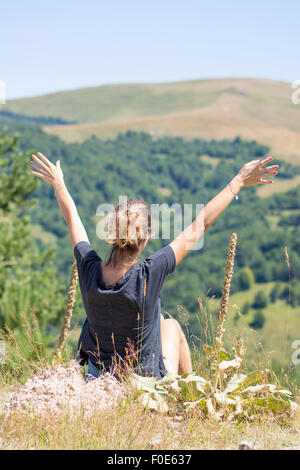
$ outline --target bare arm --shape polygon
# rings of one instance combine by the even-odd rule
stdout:
[[[264,165],[272,160],[272,156],[261,161],[255,160],[250,162],[243,166],[238,175],[219,193],[209,202],[190,225],[179,235],[173,240],[170,244],[174,252],[177,265],[182,260],[204,233],[215,221],[223,212],[234,198],[237,193],[244,187],[251,186],[258,184],[270,184],[274,181],[264,179],[265,177],[277,174],[277,171],[271,171],[278,168],[278,165],[275,165],[263,168]]]
[[[60,166],[60,161],[57,161],[55,166],[41,153],[37,153],[38,157],[32,154],[33,162],[30,163],[39,172],[31,171],[31,173],[39,177],[53,186],[58,204],[65,221],[68,225],[72,248],[74,248],[77,243],[81,241],[88,241],[87,235],[78,213],[74,202],[68,191],[64,182],[63,173]]]

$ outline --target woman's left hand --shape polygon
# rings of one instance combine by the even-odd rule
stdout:
[[[272,157],[267,157],[266,159],[260,160],[255,160],[251,161],[243,166],[238,174],[231,182],[237,192],[243,187],[252,186],[259,184],[272,184],[273,180],[265,179],[268,177],[277,175],[279,166],[278,165],[264,166],[272,161]]]
[[[44,155],[39,152],[38,151],[37,156],[32,154],[33,161],[29,162],[38,172],[31,170],[32,174],[39,177],[48,183],[54,186],[54,188],[59,186],[64,185],[64,179],[62,169],[61,171],[60,161],[58,160],[55,165],[48,160]]]

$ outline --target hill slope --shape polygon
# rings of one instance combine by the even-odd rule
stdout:
[[[229,78],[225,79],[198,80],[172,83],[110,85],[57,93],[36,97],[8,101],[5,109],[34,116],[50,116],[76,122],[79,124],[46,126],[47,132],[57,134],[68,142],[84,140],[94,134],[101,138],[109,138],[129,129],[146,131],[156,135],[178,135],[189,138],[196,137],[223,139],[240,136],[246,139],[253,139],[270,146],[275,155],[293,162],[300,162],[300,107],[291,103],[291,84],[262,79],[249,79]]]

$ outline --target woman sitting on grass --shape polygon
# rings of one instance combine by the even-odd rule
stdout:
[[[116,364],[121,367],[128,357],[128,343],[134,346],[135,351],[132,357],[134,369],[140,375],[162,378],[167,372],[174,374],[185,374],[193,372],[189,348],[184,333],[176,320],[162,318],[160,302],[160,291],[166,278],[184,258],[205,231],[222,213],[242,188],[259,184],[271,184],[265,177],[277,174],[277,165],[264,167],[273,157],[248,162],[225,188],[211,200],[186,229],[170,243],[142,262],[137,262],[146,245],[151,231],[151,217],[145,202],[137,200],[130,200],[118,206],[110,217],[108,242],[112,244],[110,255],[107,261],[102,260],[91,246],[75,205],[65,185],[59,160],[54,166],[42,153],[36,153],[31,164],[37,171],[30,172],[53,186],[59,207],[68,226],[72,245],[77,263],[81,292],[87,317],[78,343],[82,365],[88,362],[88,373],[95,377],[99,376],[100,371],[116,372]]]

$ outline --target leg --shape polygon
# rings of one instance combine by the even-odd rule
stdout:
[[[178,332],[178,330],[172,320],[166,319],[168,320],[161,320],[161,329],[162,349],[165,367],[166,367],[167,371],[175,375],[179,374],[178,373],[179,367],[179,360],[180,338]]]
[[[164,320],[162,316],[161,322],[161,326],[162,348],[165,366],[168,371],[174,375],[192,373],[192,365],[190,351],[184,334],[178,322],[173,319]]]

